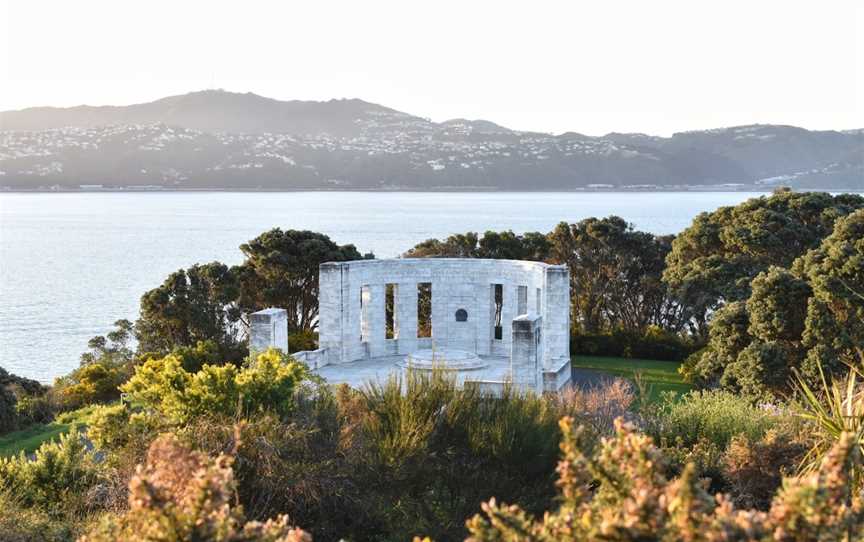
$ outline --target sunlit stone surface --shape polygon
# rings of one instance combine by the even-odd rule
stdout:
[[[484,362],[477,354],[461,350],[445,348],[441,349],[423,349],[407,355],[401,365],[404,367],[421,370],[432,370],[438,368],[449,371],[464,371],[481,369],[487,367],[488,363]]]
[[[559,390],[570,381],[569,330],[569,274],[566,267],[527,261],[480,259],[431,258],[375,260],[323,263],[319,271],[319,350],[293,354],[330,382],[343,382],[358,388],[369,380],[382,379],[393,373],[412,369],[428,371],[439,361],[456,373],[460,384],[472,384],[494,393],[509,383],[518,388],[540,393]]]

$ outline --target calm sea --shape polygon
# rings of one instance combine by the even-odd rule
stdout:
[[[198,262],[220,261],[233,265],[243,259],[237,246],[271,227],[322,231],[341,244],[354,243],[361,252],[374,252],[377,257],[395,257],[421,241],[458,232],[512,229],[516,232],[551,230],[558,222],[615,214],[623,217],[640,229],[662,234],[682,231],[696,214],[759,195],[741,192],[697,193],[351,193],[185,193],[90,193],[0,194],[0,365],[13,373],[48,382],[76,367],[90,337],[108,332],[117,318],[135,319],[140,294],[158,285],[168,273]]]

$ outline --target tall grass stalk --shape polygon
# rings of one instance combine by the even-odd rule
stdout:
[[[859,367],[851,366],[845,378],[836,378],[829,383],[820,364],[819,369],[819,387],[812,387],[797,371],[795,378],[795,390],[799,399],[794,406],[797,416],[815,425],[815,442],[803,460],[801,467],[802,472],[811,472],[817,469],[828,452],[840,439],[844,433],[850,434],[859,447],[860,452],[864,455],[864,383],[862,379],[863,361]],[[861,488],[864,479],[861,465],[854,465],[852,474],[855,488]]]

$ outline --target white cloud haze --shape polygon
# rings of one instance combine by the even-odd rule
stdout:
[[[864,3],[859,0],[565,1],[353,1],[75,0],[0,0],[0,111],[38,105],[127,104],[213,87],[286,99],[360,98],[439,121],[454,117],[483,118],[517,129],[553,132],[576,131],[596,135],[612,131],[637,131],[665,135],[676,131],[753,123],[784,123],[819,129],[864,128]]]

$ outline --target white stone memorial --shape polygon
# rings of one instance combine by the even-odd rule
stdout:
[[[320,266],[319,304],[319,350],[297,354],[330,382],[360,386],[365,380],[386,378],[392,371],[442,369],[455,372],[460,383],[477,385],[486,390],[503,389],[505,383],[538,392],[559,390],[570,381],[569,330],[569,274],[566,267],[526,261],[481,259],[428,258],[372,260],[326,263]]]

